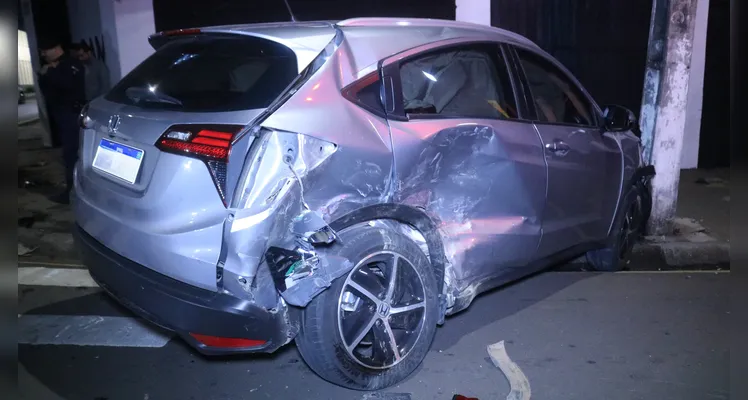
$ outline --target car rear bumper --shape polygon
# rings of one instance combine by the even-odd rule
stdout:
[[[101,244],[80,228],[76,226],[75,237],[83,262],[88,268],[92,277],[106,292],[135,313],[155,324],[175,332],[201,353],[214,355],[236,353],[273,352],[290,341],[295,330],[291,326],[286,310],[271,312],[248,301],[223,293],[214,292],[183,283],[142,266],[115,253]],[[258,341],[247,346],[247,342],[218,347],[207,346],[190,334],[221,338],[244,339]]]

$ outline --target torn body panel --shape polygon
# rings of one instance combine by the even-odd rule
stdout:
[[[353,266],[350,262],[325,255],[313,246],[325,246],[335,241],[335,233],[325,224],[350,212],[386,200],[392,167],[392,156],[386,120],[366,112],[352,103],[340,100],[340,94],[352,71],[345,47],[341,45],[300,89],[263,122],[245,162],[244,173],[239,181],[230,212],[232,216],[224,243],[226,247],[225,260],[222,266],[224,284],[229,276],[252,284],[260,272],[270,274],[273,283],[288,304],[303,307],[335,279]],[[337,124],[330,124],[330,108],[335,108]]]
[[[546,173],[541,144],[531,124],[503,121],[448,120],[444,121],[411,121],[407,123],[391,122],[399,184],[395,197],[397,202],[424,209],[438,224],[449,264],[444,275],[455,297],[468,286],[469,282],[503,273],[499,270],[522,267],[536,251],[541,235],[541,215],[545,205]]]

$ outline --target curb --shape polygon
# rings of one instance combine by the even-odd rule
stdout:
[[[640,245],[640,249],[634,251],[644,255],[655,255],[663,259],[664,263],[669,266],[685,267],[699,265],[718,265],[730,263],[730,243],[715,241],[701,243],[685,242],[648,243]]]
[[[30,120],[19,121],[17,126],[23,126],[31,124],[40,120],[39,116],[35,118],[29,119]]]

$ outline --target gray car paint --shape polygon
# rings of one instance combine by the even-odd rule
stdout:
[[[166,275],[209,290],[222,290],[273,309],[281,306],[262,257],[269,246],[285,246],[294,239],[289,227],[305,211],[315,212],[330,224],[369,206],[388,204],[413,208],[429,216],[435,232],[420,232],[411,225],[389,221],[395,218],[385,213],[369,223],[400,229],[435,257],[432,236],[440,237],[446,259],[443,290],[445,312],[456,312],[468,305],[481,283],[504,274],[523,275],[523,267],[561,249],[606,239],[623,187],[641,161],[638,139],[629,132],[576,131],[520,121],[466,119],[394,121],[364,110],[340,96],[343,88],[386,64],[443,45],[477,42],[510,43],[550,58],[529,40],[504,30],[451,21],[363,18],[336,23],[286,23],[207,28],[202,31],[252,35],[285,44],[297,54],[300,72],[318,59],[323,65],[288,98],[271,105],[269,115],[261,110],[204,114],[144,111],[98,99],[89,108],[92,128],[83,130],[82,156],[77,169],[75,214],[80,227],[115,252]],[[221,201],[204,164],[188,158],[159,152],[153,144],[170,124],[196,122],[246,123],[247,129],[234,144],[228,166],[228,208]],[[90,167],[98,138],[108,134],[106,123],[111,115],[121,115],[122,123],[113,137],[146,151],[145,165],[135,185],[130,186],[100,175]],[[561,161],[544,152],[545,141],[562,138],[574,147],[571,155]],[[478,157],[484,157],[487,164],[479,169],[469,166]],[[456,298],[468,298],[460,307],[454,307]]]

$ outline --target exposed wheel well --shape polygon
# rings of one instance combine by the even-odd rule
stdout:
[[[411,206],[389,203],[384,203],[360,208],[333,221],[328,226],[337,231],[362,223],[381,220],[392,220],[410,226],[420,233],[428,246],[428,256],[435,271],[437,282],[439,286],[439,293],[443,293],[445,278],[445,272],[447,261],[444,250],[442,239],[436,225],[424,211]]]

